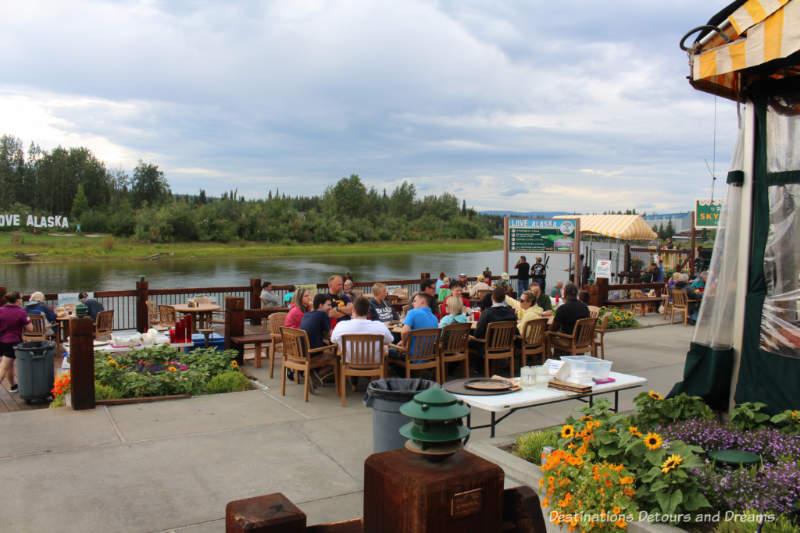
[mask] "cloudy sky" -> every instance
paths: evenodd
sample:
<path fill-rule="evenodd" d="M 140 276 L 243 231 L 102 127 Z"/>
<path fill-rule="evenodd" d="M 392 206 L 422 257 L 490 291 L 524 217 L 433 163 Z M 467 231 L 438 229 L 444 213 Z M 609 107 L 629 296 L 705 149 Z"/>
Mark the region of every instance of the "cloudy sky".
<path fill-rule="evenodd" d="M 729 0 L 506 1 L 452 0 L 427 1 L 409 0 L 165 1 L 5 0 L 0 7 L 0 131 L 46 148 L 86 146 L 111 169 L 131 170 L 139 160 L 155 163 L 165 172 L 174 192 L 220 194 L 235 187 L 248 198 L 265 197 L 269 188 L 290 194 L 317 194 L 340 178 L 356 172 L 368 186 L 389 189 L 408 179 L 422 195 L 449 191 L 480 209 L 597 211 L 631 208 L 655 212 L 691 209 L 694 199 L 710 195 L 711 179 L 706 166 L 716 157 L 716 174 L 725 176 L 736 131 L 736 104 L 693 90 L 687 82 L 688 60 L 677 44 L 686 31 L 703 24 Z"/>

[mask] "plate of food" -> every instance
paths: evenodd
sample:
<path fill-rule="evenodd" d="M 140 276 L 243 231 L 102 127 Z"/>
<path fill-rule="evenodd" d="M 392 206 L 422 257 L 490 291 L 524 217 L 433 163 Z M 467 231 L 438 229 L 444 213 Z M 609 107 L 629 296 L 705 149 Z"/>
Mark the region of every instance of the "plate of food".
<path fill-rule="evenodd" d="M 485 391 L 504 391 L 511 390 L 513 386 L 509 381 L 487 378 L 473 378 L 464 382 L 464 387 L 471 389 Z"/>

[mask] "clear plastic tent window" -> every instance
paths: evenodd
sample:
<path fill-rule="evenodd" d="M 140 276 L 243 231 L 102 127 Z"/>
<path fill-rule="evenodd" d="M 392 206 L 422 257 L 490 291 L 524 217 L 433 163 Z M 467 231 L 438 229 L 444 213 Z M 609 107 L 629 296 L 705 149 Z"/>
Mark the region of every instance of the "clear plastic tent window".
<path fill-rule="evenodd" d="M 800 238 L 800 184 L 796 183 L 769 186 L 769 229 L 764 258 L 764 270 L 766 285 L 766 296 L 762 311 L 760 342 L 762 349 L 784 356 L 800 358 Z M 783 97 L 770 99 L 767 109 L 767 173 L 794 171 L 800 170 L 800 146 L 792 140 L 800 138 L 800 119 L 798 101 L 796 95 L 793 101 Z"/>

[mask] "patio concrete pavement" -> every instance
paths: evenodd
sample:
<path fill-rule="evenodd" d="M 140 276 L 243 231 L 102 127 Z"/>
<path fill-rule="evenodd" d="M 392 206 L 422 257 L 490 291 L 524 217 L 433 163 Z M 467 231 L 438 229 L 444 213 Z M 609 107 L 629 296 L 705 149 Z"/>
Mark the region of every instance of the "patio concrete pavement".
<path fill-rule="evenodd" d="M 207 533 L 224 531 L 225 504 L 232 500 L 281 491 L 308 514 L 309 524 L 361 517 L 364 460 L 372 452 L 371 411 L 360 402 L 364 392 L 349 393 L 347 407 L 342 408 L 330 385 L 303 403 L 301 385 L 287 384 L 287 396 L 280 396 L 280 380 L 268 378 L 268 364 L 257 370 L 249 362 L 245 367 L 269 389 L 199 397 L 174 401 L 97 408 L 91 412 L 60 408 L 0 414 L 0 478 L 7 484 L 0 519 L 3 531 L 32 532 L 56 529 L 67 532 L 156 532 Z M 649 388 L 666 394 L 681 375 L 693 328 L 665 324 L 659 315 L 647 315 L 643 321 L 659 326 L 606 334 L 606 357 L 614 362 L 614 370 L 647 377 Z M 497 440 L 509 439 L 518 433 L 559 423 L 582 403 L 566 402 L 517 412 L 498 426 Z M 629 410 L 639 389 L 620 393 L 621 408 Z M 487 429 L 474 431 L 472 442 L 489 441 Z M 474 424 L 487 422 L 487 413 L 473 412 Z"/>

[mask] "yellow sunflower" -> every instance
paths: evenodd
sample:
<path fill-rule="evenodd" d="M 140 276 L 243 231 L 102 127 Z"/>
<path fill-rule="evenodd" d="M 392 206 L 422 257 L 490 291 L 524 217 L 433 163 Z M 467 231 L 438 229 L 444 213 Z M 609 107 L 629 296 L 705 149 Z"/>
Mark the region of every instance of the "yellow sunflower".
<path fill-rule="evenodd" d="M 584 416 L 580 419 L 580 420 L 584 422 L 593 420 L 592 419 L 592 417 L 588 415 Z"/>
<path fill-rule="evenodd" d="M 800 421 L 800 410 L 793 410 L 791 413 L 792 419 L 796 421 Z"/>
<path fill-rule="evenodd" d="M 663 396 L 653 390 L 652 390 L 650 391 L 649 391 L 648 395 L 651 399 L 656 400 L 658 401 L 663 400 Z"/>
<path fill-rule="evenodd" d="M 632 436 L 637 437 L 642 437 L 642 433 L 640 432 L 636 426 L 630 426 L 628 429 Z"/>
<path fill-rule="evenodd" d="M 677 454 L 673 454 L 661 465 L 661 469 L 662 473 L 666 474 L 670 471 L 674 469 L 678 466 L 683 462 L 683 458 Z"/>
<path fill-rule="evenodd" d="M 232 360 L 231 362 L 231 366 L 235 368 L 237 368 L 239 366 L 236 360 Z"/>
<path fill-rule="evenodd" d="M 575 434 L 575 429 L 572 425 L 566 424 L 568 425 L 563 426 L 560 434 L 562 438 L 571 439 Z"/>
<path fill-rule="evenodd" d="M 645 446 L 651 450 L 655 450 L 661 448 L 663 441 L 659 435 L 655 433 L 648 433 L 643 439 Z"/>
<path fill-rule="evenodd" d="M 171 366 L 167 369 L 171 372 L 176 372 L 177 370 L 177 368 L 173 366 Z"/>

